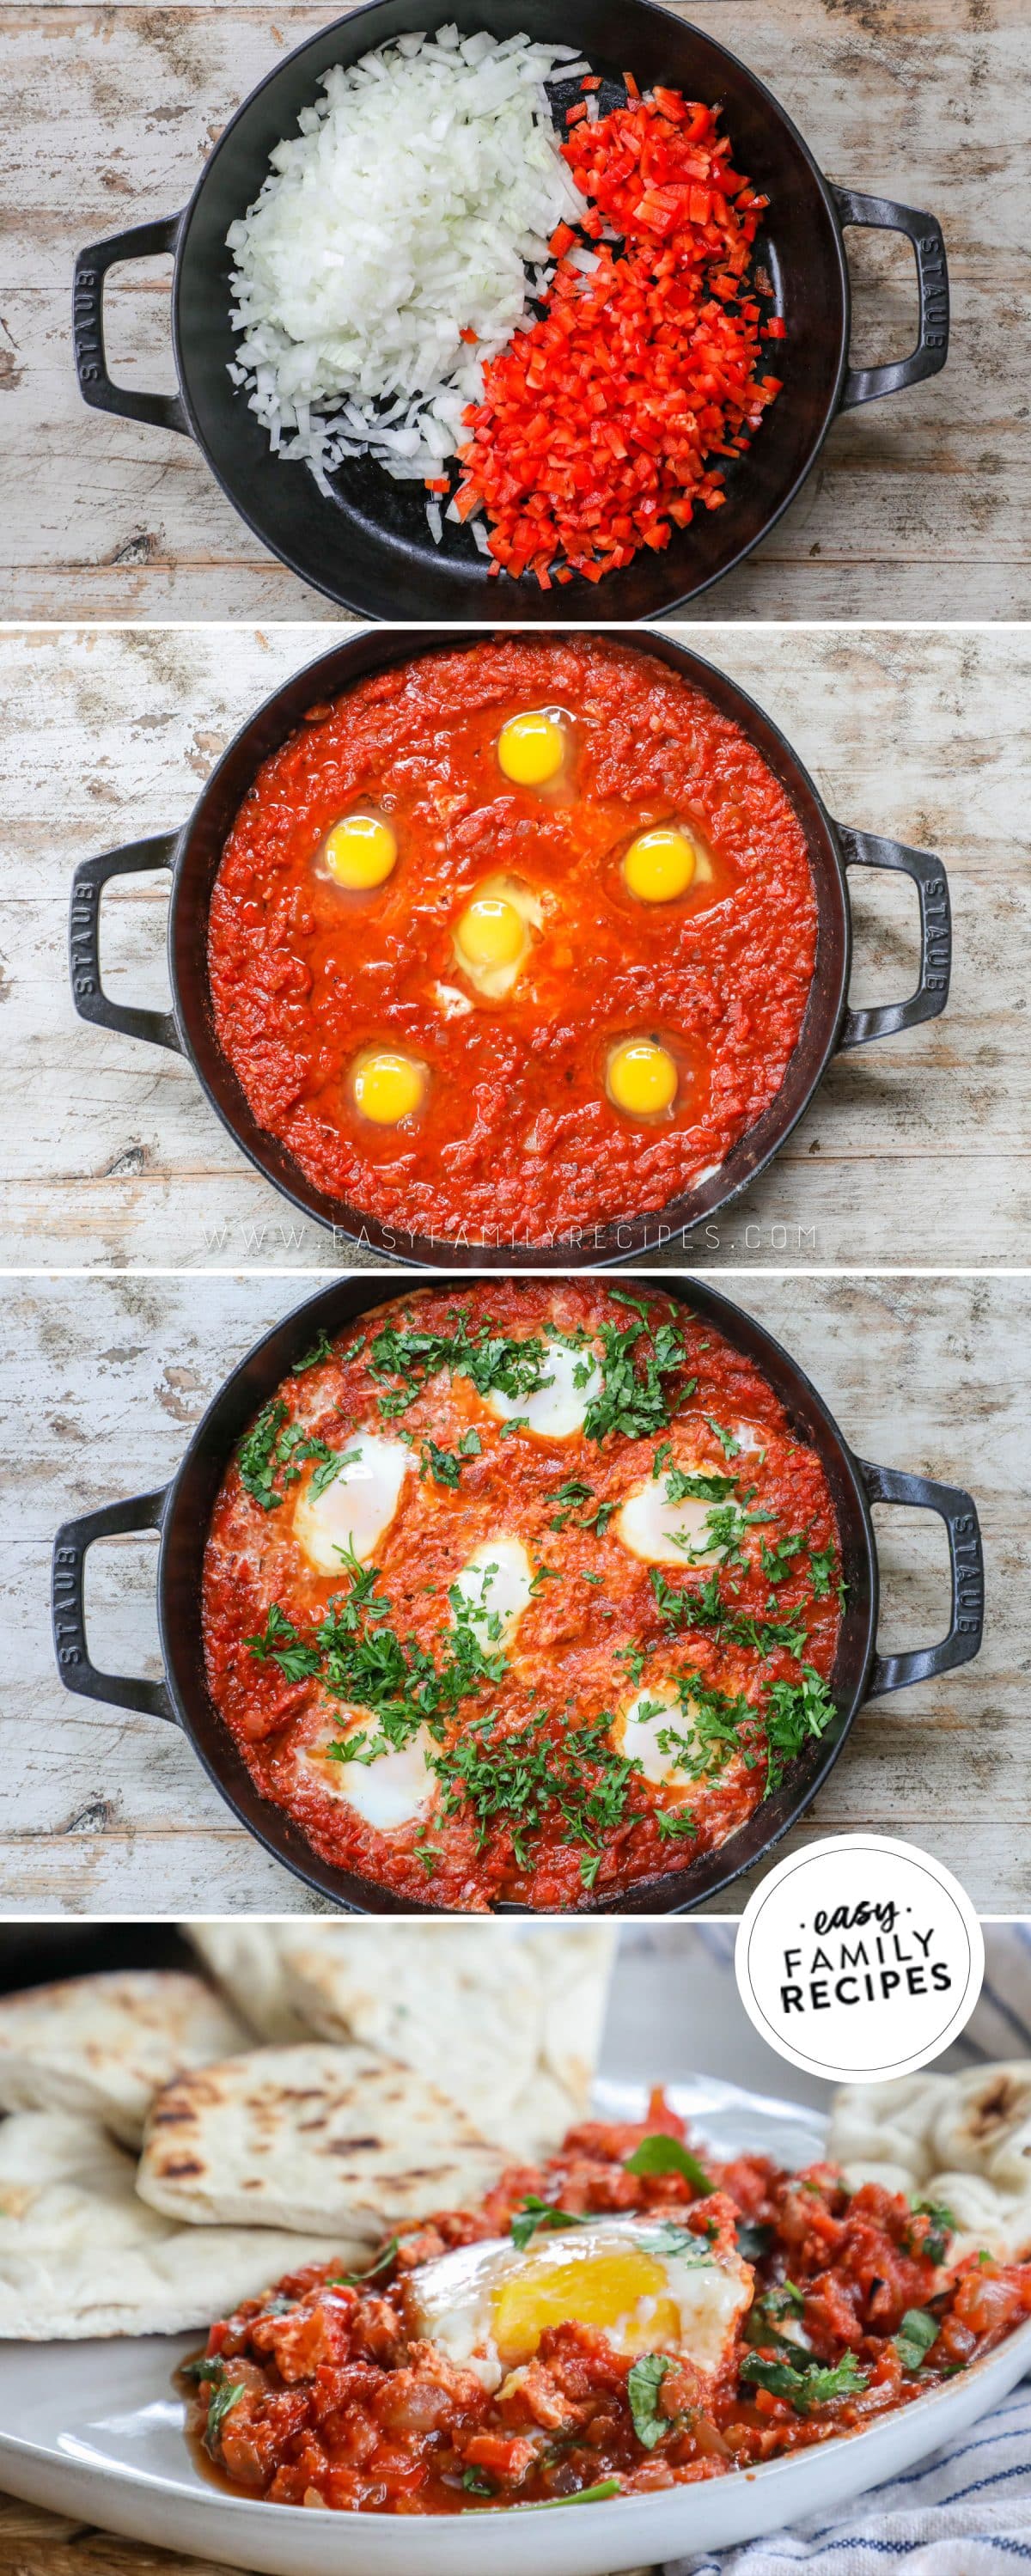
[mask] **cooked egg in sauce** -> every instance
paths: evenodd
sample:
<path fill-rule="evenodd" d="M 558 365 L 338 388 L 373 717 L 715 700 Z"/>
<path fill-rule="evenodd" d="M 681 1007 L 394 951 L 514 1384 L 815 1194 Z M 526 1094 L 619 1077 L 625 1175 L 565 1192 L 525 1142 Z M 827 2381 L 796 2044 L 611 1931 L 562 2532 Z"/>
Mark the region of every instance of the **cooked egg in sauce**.
<path fill-rule="evenodd" d="M 641 834 L 632 842 L 623 858 L 623 873 L 628 888 L 640 901 L 660 903 L 674 899 L 686 891 L 697 875 L 699 854 L 693 839 L 679 827 L 661 826 Z"/>
<path fill-rule="evenodd" d="M 426 1808 L 435 1786 L 434 1774 L 427 1768 L 427 1756 L 434 1748 L 428 1729 L 422 1728 L 404 1747 L 384 1746 L 370 1761 L 367 1757 L 372 1744 L 383 1741 L 376 1716 L 371 1710 L 347 1704 L 314 1743 L 303 1748 L 298 1755 L 298 1770 L 311 1776 L 326 1793 L 350 1806 L 365 1822 L 381 1832 L 391 1832 L 418 1817 Z M 350 1742 L 357 1748 L 350 1759 L 334 1754 L 329 1747 Z"/>
<path fill-rule="evenodd" d="M 355 1102 L 362 1114 L 379 1126 L 396 1125 L 421 1109 L 427 1086 L 426 1067 L 399 1051 L 379 1048 L 367 1051 L 356 1059 L 351 1071 L 351 1083 Z"/>
<path fill-rule="evenodd" d="M 497 754 L 502 773 L 514 784 L 535 787 L 550 784 L 558 775 L 567 757 L 567 729 L 559 710 L 541 709 L 518 714 L 507 721 L 498 739 Z"/>
<path fill-rule="evenodd" d="M 391 826 L 382 816 L 369 812 L 357 812 L 345 817 L 332 828 L 323 844 L 322 858 L 325 869 L 338 885 L 350 890 L 365 890 L 378 887 L 389 877 L 397 861 L 398 847 L 396 836 Z"/>
<path fill-rule="evenodd" d="M 343 1441 L 342 1453 L 347 1462 L 333 1480 L 313 1495 L 311 1476 L 299 1492 L 293 1508 L 293 1536 L 310 1564 L 319 1573 L 340 1574 L 348 1552 L 364 1562 L 370 1558 L 389 1527 L 398 1508 L 405 1477 L 412 1469 L 412 1452 L 406 1446 L 375 1433 L 357 1433 Z"/>
<path fill-rule="evenodd" d="M 451 2252 L 412 2271 L 404 2299 L 412 2332 L 428 2339 L 456 2366 L 471 2368 L 489 2391 L 497 2388 L 508 2373 L 530 2362 L 546 2329 L 570 2321 L 600 2329 L 620 2354 L 634 2356 L 656 2349 L 680 2355 L 711 2375 L 718 2370 L 752 2294 L 752 2271 L 737 2254 L 716 2254 L 703 2238 L 663 2223 L 598 2217 L 573 2230 L 538 2234 L 522 2253 L 508 2240 L 487 2241 Z"/>
<path fill-rule="evenodd" d="M 530 886 L 514 876 L 498 875 L 485 880 L 464 905 L 453 930 L 453 950 L 456 963 L 480 995 L 490 999 L 502 999 L 515 985 L 531 948 L 531 931 L 540 929 L 544 916 L 543 902 Z"/>
<path fill-rule="evenodd" d="M 686 1798 L 691 1782 L 684 1769 L 685 1746 L 692 1756 L 697 1750 L 691 1702 L 683 1706 L 672 1687 L 661 1683 L 640 1691 L 614 1718 L 610 1736 L 621 1757 L 639 1762 L 645 1778 L 654 1786 L 669 1789 Z M 661 1738 L 675 1736 L 681 1741 L 662 1743 Z"/>
<path fill-rule="evenodd" d="M 609 1052 L 606 1070 L 606 1087 L 613 1104 L 628 1116 L 653 1120 L 668 1111 L 676 1100 L 678 1085 L 677 1067 L 669 1051 L 653 1039 L 624 1039 Z"/>
<path fill-rule="evenodd" d="M 481 1543 L 456 1577 L 455 1586 L 470 1611 L 470 1623 L 485 1653 L 499 1647 L 509 1649 L 531 1594 L 533 1571 L 524 1544 L 515 1537 L 502 1535 Z"/>
<path fill-rule="evenodd" d="M 512 1397 L 494 1387 L 482 1399 L 488 1409 L 500 1419 L 520 1419 L 538 1438 L 569 1439 L 582 1429 L 589 1407 L 600 1391 L 601 1379 L 597 1361 L 588 1344 L 580 1346 L 549 1340 L 545 1343 L 544 1366 L 548 1381 L 532 1392 Z"/>
<path fill-rule="evenodd" d="M 623 1545 L 643 1562 L 662 1565 L 717 1564 L 722 1561 L 723 1548 L 711 1545 L 708 1515 L 716 1506 L 713 1500 L 688 1496 L 674 1502 L 667 1493 L 667 1477 L 650 1478 L 626 1498 L 611 1524 Z M 713 1470 L 694 1464 L 683 1472 L 711 1475 Z"/>

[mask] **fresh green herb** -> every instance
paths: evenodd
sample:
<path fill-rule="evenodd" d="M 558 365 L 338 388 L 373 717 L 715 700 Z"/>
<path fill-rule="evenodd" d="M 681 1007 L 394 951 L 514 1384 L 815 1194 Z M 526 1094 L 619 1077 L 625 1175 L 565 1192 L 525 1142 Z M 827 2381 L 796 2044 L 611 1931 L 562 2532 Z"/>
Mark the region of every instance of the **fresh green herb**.
<path fill-rule="evenodd" d="M 555 1530 L 564 1530 L 574 1510 L 593 1498 L 593 1488 L 581 1480 L 568 1478 L 549 1499 L 559 1507 L 549 1522 L 549 1527 Z"/>
<path fill-rule="evenodd" d="M 420 1475 L 423 1480 L 431 1471 L 435 1482 L 455 1489 L 459 1485 L 462 1466 L 469 1457 L 481 1454 L 482 1442 L 478 1431 L 472 1426 L 461 1438 L 457 1452 L 446 1451 L 427 1437 L 421 1444 L 421 1460 Z"/>
<path fill-rule="evenodd" d="M 798 2414 L 807 2415 L 815 2409 L 840 2397 L 860 2393 L 867 2385 L 868 2373 L 860 2370 L 851 2352 L 833 2369 L 805 2361 L 796 2366 L 751 2352 L 740 2364 L 740 2377 L 788 2400 Z"/>
<path fill-rule="evenodd" d="M 795 1621 L 763 1622 L 736 1614 L 722 1596 L 719 1577 L 714 1573 L 700 1586 L 676 1588 L 668 1582 L 658 1567 L 651 1567 L 650 1582 L 661 1616 L 671 1629 L 711 1628 L 730 1642 L 750 1646 L 765 1657 L 780 1647 L 796 1656 L 806 1641 L 806 1630 Z"/>
<path fill-rule="evenodd" d="M 445 1815 L 471 1810 L 481 1850 L 496 1826 L 508 1831 L 518 1867 L 531 1867 L 531 1843 L 551 1815 L 561 1815 L 569 1841 L 587 1845 L 600 1861 L 605 1838 L 623 1819 L 641 1764 L 614 1755 L 610 1735 L 612 1712 L 602 1712 L 594 1721 L 549 1733 L 547 1719 L 531 1718 L 517 1730 L 494 1738 L 492 1716 L 472 1719 L 456 1742 L 428 1759 L 441 1784 L 440 1812 Z M 593 1884 L 596 1869 L 583 1883 Z"/>
<path fill-rule="evenodd" d="M 653 1338 L 648 1331 L 645 1309 L 637 1307 L 639 1319 L 624 1329 L 604 1323 L 599 1329 L 602 1348 L 600 1363 L 601 1388 L 586 1410 L 583 1436 L 600 1442 L 610 1431 L 631 1439 L 664 1430 L 672 1417 L 661 1380 L 679 1370 L 686 1357 L 685 1345 L 671 1324 L 660 1325 Z M 680 1402 L 693 1390 L 696 1381 L 692 1380 L 681 1390 Z M 644 1370 L 639 1374 L 635 1362 L 641 1358 Z M 621 1298 L 620 1302 L 634 1304 L 632 1300 Z"/>
<path fill-rule="evenodd" d="M 565 2211 L 535 2194 L 526 2194 L 510 2224 L 510 2233 L 517 2250 L 524 2251 L 537 2230 L 547 2231 L 569 2226 L 581 2226 L 588 2223 L 583 2216 Z"/>
<path fill-rule="evenodd" d="M 223 2381 L 214 2389 L 208 2408 L 204 2439 L 209 2449 L 219 2436 L 225 2419 L 231 2409 L 245 2393 L 245 2383 L 230 2383 Z"/>
<path fill-rule="evenodd" d="M 715 2187 L 697 2158 L 677 2138 L 666 2133 L 655 2133 L 645 2138 L 624 2162 L 624 2169 L 637 2177 L 671 2172 L 679 2173 L 689 2180 L 697 2193 L 709 2195 Z"/>
<path fill-rule="evenodd" d="M 360 1460 L 361 1450 L 354 1449 L 340 1453 L 333 1452 L 322 1443 L 316 1445 L 312 1442 L 305 1454 L 317 1457 L 318 1461 L 313 1472 L 309 1489 L 311 1499 L 317 1499 L 346 1467 Z"/>
<path fill-rule="evenodd" d="M 621 2483 L 618 2477 L 612 2477 L 568 2495 L 543 2499 L 516 2510 L 530 2510 L 551 2509 L 588 2502 L 604 2500 L 620 2492 Z"/>
<path fill-rule="evenodd" d="M 914 2374 L 920 2370 L 928 2352 L 938 2336 L 940 2329 L 938 2320 L 925 2309 L 909 2309 L 904 2314 L 899 2331 L 892 2340 L 904 2372 Z"/>
<path fill-rule="evenodd" d="M 690 2257 L 691 2268 L 711 2268 L 712 2258 L 708 2250 L 703 2250 L 702 2241 L 696 2231 L 667 2220 L 660 2220 L 652 2231 L 640 2237 L 640 2243 L 644 2249 L 658 2253 Z"/>
<path fill-rule="evenodd" d="M 280 1431 L 287 1418 L 288 1406 L 280 1399 L 272 1399 L 264 1406 L 237 1450 L 237 1462 L 245 1489 L 265 1512 L 279 1507 L 282 1499 L 272 1488 L 276 1469 L 275 1450 Z"/>
<path fill-rule="evenodd" d="M 331 1358 L 333 1354 L 332 1345 L 324 1329 L 320 1329 L 315 1343 L 305 1355 L 294 1363 L 293 1371 L 294 1375 L 303 1373 Z"/>
<path fill-rule="evenodd" d="M 317 1646 L 302 1640 L 296 1628 L 274 1601 L 269 1607 L 264 1632 L 248 1637 L 245 1641 L 254 1659 L 262 1663 L 276 1661 L 287 1680 L 296 1682 L 315 1676 L 320 1670 L 321 1659 Z"/>
<path fill-rule="evenodd" d="M 687 1499 L 693 1499 L 721 1503 L 735 1492 L 736 1480 L 716 1473 L 694 1472 L 672 1469 L 667 1478 L 665 1489 L 667 1499 L 674 1504 Z"/>
<path fill-rule="evenodd" d="M 794 1569 L 794 1561 L 805 1549 L 807 1542 L 806 1532 L 796 1532 L 787 1536 L 771 1549 L 764 1540 L 760 1542 L 760 1559 L 762 1570 L 770 1584 L 776 1586 L 789 1578 Z"/>
<path fill-rule="evenodd" d="M 771 2226 L 748 2219 L 742 2219 L 737 2222 L 736 2233 L 737 2249 L 743 2260 L 752 2264 L 762 2261 L 772 2250 L 774 2232 Z"/>
<path fill-rule="evenodd" d="M 216 2384 L 224 2379 L 226 2366 L 224 2360 L 217 2356 L 202 2356 L 181 2365 L 179 2376 L 193 2382 L 209 2382 Z"/>
<path fill-rule="evenodd" d="M 694 1816 L 686 1807 L 680 1805 L 676 1807 L 665 1807 L 657 1809 L 655 1816 L 656 1826 L 661 1839 L 668 1840 L 680 1837 L 696 1837 L 698 1829 Z"/>
<path fill-rule="evenodd" d="M 380 2251 L 369 2266 L 359 2272 L 347 2272 L 338 2276 L 331 2276 L 326 2286 L 360 2286 L 376 2278 L 388 2270 L 396 2258 L 399 2248 L 399 2238 L 395 2235 Z"/>
<path fill-rule="evenodd" d="M 528 1416 L 519 1415 L 514 1417 L 510 1417 L 502 1421 L 499 1427 L 499 1438 L 504 1439 L 522 1430 L 530 1428 Z"/>
<path fill-rule="evenodd" d="M 642 2446 L 649 2450 L 654 2449 L 662 2438 L 673 2429 L 673 2420 L 658 2411 L 658 2396 L 667 2374 L 674 2365 L 670 2357 L 659 2352 L 651 2352 L 640 2357 L 631 2368 L 627 2383 L 627 2391 L 635 2433 Z"/>
<path fill-rule="evenodd" d="M 742 1444 L 734 1434 L 723 1427 L 710 1416 L 706 1415 L 705 1419 L 710 1430 L 719 1442 L 728 1461 L 740 1453 Z"/>
<path fill-rule="evenodd" d="M 956 2220 L 952 2211 L 942 2204 L 932 2204 L 922 2200 L 916 2200 L 911 2204 L 915 2214 L 925 2216 L 931 2223 L 918 2241 L 914 2240 L 909 2249 L 923 2256 L 933 2264 L 940 2265 L 946 2258 L 949 2237 L 956 2227 Z"/>
<path fill-rule="evenodd" d="M 471 1336 L 464 1316 L 455 1312 L 453 1332 L 443 1335 L 385 1325 L 372 1341 L 368 1365 L 374 1377 L 399 1381 L 379 1398 L 379 1411 L 387 1419 L 407 1410 L 434 1376 L 444 1370 L 467 1377 L 481 1396 L 497 1390 L 513 1401 L 553 1382 L 546 1345 L 539 1337 L 520 1340 L 492 1333 L 487 1323 Z"/>
<path fill-rule="evenodd" d="M 824 1599 L 831 1591 L 836 1552 L 832 1544 L 822 1551 L 810 1550 L 809 1573 L 814 1600 Z"/>
<path fill-rule="evenodd" d="M 788 1766 L 809 1739 L 822 1737 L 836 1717 L 835 1704 L 827 1684 L 810 1665 L 803 1665 L 798 1683 L 781 1680 L 773 1683 L 762 1711 L 768 1754 L 768 1765 L 765 1795 L 769 1795 L 781 1782 Z"/>
<path fill-rule="evenodd" d="M 496 2491 L 491 2481 L 476 2466 L 467 2466 L 463 2471 L 462 2482 L 463 2488 L 469 2492 L 483 2496 L 492 2497 Z"/>

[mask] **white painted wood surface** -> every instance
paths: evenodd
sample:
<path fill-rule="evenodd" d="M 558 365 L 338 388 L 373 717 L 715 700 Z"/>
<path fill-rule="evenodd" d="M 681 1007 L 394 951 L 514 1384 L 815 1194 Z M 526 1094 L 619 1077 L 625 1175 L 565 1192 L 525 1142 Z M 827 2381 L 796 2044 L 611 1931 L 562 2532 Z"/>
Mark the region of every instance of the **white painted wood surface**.
<path fill-rule="evenodd" d="M 1023 0 L 671 0 L 751 64 L 793 117 L 825 172 L 834 181 L 932 210 L 945 226 L 953 295 L 953 345 L 945 375 L 837 421 L 806 488 L 758 553 L 701 605 L 702 617 L 1027 615 L 1031 586 L 1027 394 L 1020 377 L 1028 314 L 1027 18 Z M 84 409 L 76 389 L 69 328 L 72 265 L 77 248 L 183 206 L 222 126 L 260 79 L 309 34 L 342 12 L 342 0 L 307 6 L 219 0 L 217 5 L 9 5 L 0 7 L 7 215 L 0 255 L 0 615 L 42 617 L 333 617 L 333 609 L 269 556 L 243 526 L 188 439 Z M 905 354 L 915 339 L 916 292 L 909 246 L 852 232 L 848 249 L 856 287 L 855 359 L 874 363 Z M 111 370 L 129 384 L 171 391 L 167 260 L 116 271 L 109 290 Z"/>
<path fill-rule="evenodd" d="M 948 1013 L 908 1034 L 839 1056 L 785 1151 L 737 1210 L 698 1232 L 688 1250 L 698 1265 L 1019 1263 L 1031 1243 L 1031 1067 L 1026 1036 L 1031 903 L 1026 830 L 1031 751 L 1031 630 L 943 631 L 676 628 L 760 700 L 794 743 L 838 819 L 939 851 L 950 873 L 955 921 L 955 971 Z M 66 966 L 68 887 L 78 857 L 180 824 L 229 736 L 262 697 L 346 628 L 278 627 L 0 632 L 0 942 L 7 1000 L 0 1009 L 0 1096 L 18 1106 L 0 1128 L 0 1259 L 18 1264 L 319 1265 L 354 1259 L 265 1185 L 224 1133 L 183 1059 L 78 1021 Z M 168 881 L 163 873 L 120 880 L 103 898 L 104 979 L 121 1000 L 167 1003 L 163 956 Z M 878 872 L 851 873 L 857 932 L 854 1001 L 888 1001 L 915 982 L 916 904 L 912 889 Z"/>
<path fill-rule="evenodd" d="M 5 1460 L 0 1518 L 0 1913 L 288 1912 L 309 1902 L 301 1888 L 236 1825 L 174 1727 L 66 1695 L 52 1663 L 47 1614 L 49 1547 L 63 1517 L 160 1485 L 174 1470 L 205 1406 L 248 1345 L 305 1294 L 310 1282 L 265 1275 L 248 1278 L 8 1278 L 0 1310 L 0 1436 Z M 967 1486 L 979 1501 L 987 1555 L 987 1632 L 981 1659 L 947 1678 L 869 1705 L 797 1841 L 860 1825 L 902 1834 L 951 1865 L 982 1912 L 1031 1912 L 1027 1793 L 1031 1750 L 1024 1557 L 1028 1519 L 1028 1409 L 1031 1398 L 1031 1283 L 1027 1279 L 839 1280 L 749 1276 L 726 1284 L 802 1360 L 860 1455 Z M 102 1670 L 157 1673 L 151 1539 L 104 1542 L 90 1554 L 87 1592 L 91 1653 Z M 888 1649 L 931 1642 L 945 1631 L 948 1596 L 944 1540 L 932 1516 L 877 1509 L 885 1593 L 880 1645 Z"/>

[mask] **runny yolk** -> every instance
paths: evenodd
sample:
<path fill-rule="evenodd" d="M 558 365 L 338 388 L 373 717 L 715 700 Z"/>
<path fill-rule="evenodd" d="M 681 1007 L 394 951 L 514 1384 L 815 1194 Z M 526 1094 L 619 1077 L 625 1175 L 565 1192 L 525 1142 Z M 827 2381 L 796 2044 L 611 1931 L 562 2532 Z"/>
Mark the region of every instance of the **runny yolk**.
<path fill-rule="evenodd" d="M 695 846 L 687 835 L 676 827 L 662 826 L 639 835 L 628 848 L 623 861 L 624 879 L 631 893 L 642 901 L 658 903 L 670 900 L 682 894 L 694 879 L 697 862 Z"/>
<path fill-rule="evenodd" d="M 370 814 L 354 813 L 339 821 L 330 832 L 324 845 L 324 858 L 327 869 L 337 883 L 350 890 L 364 890 L 382 884 L 392 871 L 397 859 L 397 842 L 393 830 L 382 818 Z"/>
<path fill-rule="evenodd" d="M 626 1040 L 614 1049 L 608 1061 L 607 1082 L 609 1093 L 616 1106 L 631 1116 L 655 1116 L 670 1107 L 676 1096 L 678 1085 L 677 1071 L 673 1058 L 665 1048 L 650 1039 Z"/>
<path fill-rule="evenodd" d="M 562 727 L 555 717 L 543 711 L 532 711 L 514 717 L 503 727 L 497 745 L 499 764 L 504 774 L 514 783 L 527 786 L 538 786 L 547 783 L 557 775 L 565 757 L 565 741 Z"/>
<path fill-rule="evenodd" d="M 521 954 L 526 938 L 525 926 L 516 907 L 501 896 L 480 895 L 472 899 L 460 916 L 456 931 L 457 946 L 473 965 L 490 967 L 514 963 Z"/>
<path fill-rule="evenodd" d="M 367 1054 L 354 1068 L 352 1080 L 355 1100 L 362 1113 L 379 1125 L 395 1124 L 416 1111 L 421 1104 L 425 1087 L 425 1072 L 421 1066 L 402 1054 L 383 1049 Z"/>
<path fill-rule="evenodd" d="M 557 2264 L 530 2263 L 500 2284 L 492 2300 L 494 2341 L 501 2361 L 509 2368 L 531 2358 L 547 2328 L 572 2320 L 604 2330 L 620 2326 L 619 2344 L 624 2351 L 679 2342 L 681 2314 L 669 2295 L 665 2268 L 649 2254 L 632 2250 L 576 2258 Z M 635 2334 L 635 2312 L 645 2299 L 649 2303 L 646 2323 Z"/>

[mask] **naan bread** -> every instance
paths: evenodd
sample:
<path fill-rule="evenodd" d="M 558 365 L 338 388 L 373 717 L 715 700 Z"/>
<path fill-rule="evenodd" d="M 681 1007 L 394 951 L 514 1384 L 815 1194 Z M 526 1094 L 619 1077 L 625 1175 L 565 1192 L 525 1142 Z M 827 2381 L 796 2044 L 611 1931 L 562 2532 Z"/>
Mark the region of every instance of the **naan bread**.
<path fill-rule="evenodd" d="M 284 1945 L 291 1929 L 289 1924 L 269 1921 L 211 1922 L 186 1922 L 179 1927 L 196 1949 L 209 1972 L 228 1997 L 248 2029 L 268 2043 L 283 2044 L 309 2036 L 308 2027 L 289 1999 Z"/>
<path fill-rule="evenodd" d="M 586 2115 L 597 2060 L 615 1935 L 606 1925 L 524 1933 L 499 1923 L 485 1939 L 482 1925 L 347 1924 L 284 1928 L 283 1954 L 290 1994 L 299 2013 L 322 2037 L 359 2042 L 427 2076 L 451 2095 L 481 2130 L 513 2156 L 533 2161 L 558 2145 L 570 2124 Z"/>
<path fill-rule="evenodd" d="M 150 2101 L 179 2071 L 225 2056 L 247 2037 L 237 2018 L 200 1978 L 179 1971 L 140 1971 L 84 1976 L 0 1998 L 0 2108 L 9 2111 L 59 2109 L 95 2114 L 124 2143 L 139 2146 Z"/>
<path fill-rule="evenodd" d="M 136 2186 L 150 2207 L 195 2222 L 309 2229 L 332 2226 L 374 2245 L 398 2226 L 442 2208 L 477 2202 L 497 2178 L 506 2159 L 489 2145 L 458 2105 L 412 2069 L 388 2063 L 365 2048 L 309 2045 L 261 2050 L 182 2076 L 161 2095 L 150 2114 Z"/>
<path fill-rule="evenodd" d="M 1031 2243 L 1031 2061 L 980 2066 L 955 2076 L 927 2073 L 875 2085 L 843 2087 L 834 2097 L 828 2141 L 828 2158 L 841 2166 L 850 2190 L 867 2181 L 949 2211 L 956 2224 L 949 2259 L 982 2248 L 1005 2258 L 1022 2253 Z"/>
<path fill-rule="evenodd" d="M 260 2295 L 280 2276 L 313 2261 L 340 2261 L 343 2269 L 358 2268 L 363 2257 L 357 2245 L 329 2234 L 311 2238 L 257 2229 L 186 2228 L 144 2206 L 135 2192 L 135 2162 L 93 2118 L 66 2112 L 25 2112 L 0 2122 L 0 2339 L 59 2340 L 201 2329 L 245 2298 Z"/>

